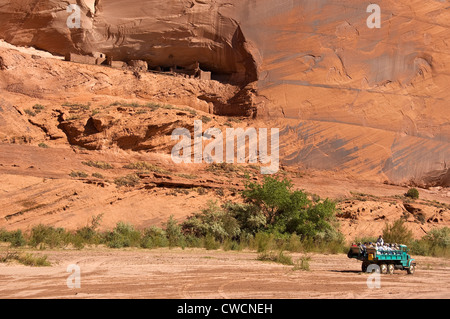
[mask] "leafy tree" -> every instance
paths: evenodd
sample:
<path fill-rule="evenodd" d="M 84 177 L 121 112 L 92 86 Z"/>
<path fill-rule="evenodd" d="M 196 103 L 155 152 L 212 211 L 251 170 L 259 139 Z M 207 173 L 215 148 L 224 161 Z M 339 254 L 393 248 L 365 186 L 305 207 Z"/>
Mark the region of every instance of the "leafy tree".
<path fill-rule="evenodd" d="M 299 210 L 302 210 L 306 208 L 310 201 L 308 199 L 306 194 L 300 191 L 292 191 L 293 186 L 291 181 L 287 179 L 280 180 L 267 175 L 264 180 L 263 184 L 248 182 L 245 185 L 245 189 L 242 194 L 246 203 L 249 203 L 259 208 L 266 217 L 267 224 L 271 225 L 275 224 L 277 219 L 281 216 L 287 217 Z"/>
<path fill-rule="evenodd" d="M 333 232 L 333 227 L 330 223 L 334 216 L 335 212 L 335 203 L 327 199 L 323 201 L 319 199 L 311 201 L 305 192 L 298 190 L 293 190 L 293 186 L 291 181 L 286 179 L 281 180 L 270 176 L 266 176 L 262 185 L 255 183 L 249 182 L 244 186 L 246 187 L 242 194 L 246 203 L 253 205 L 259 209 L 265 216 L 267 226 L 280 233 L 297 234 L 306 237 L 312 238 L 316 236 L 320 233 L 329 233 Z"/>
<path fill-rule="evenodd" d="M 334 219 L 335 205 L 331 200 L 321 200 L 317 197 L 313 202 L 304 191 L 293 190 L 292 182 L 287 179 L 278 179 L 267 175 L 262 184 L 247 181 L 242 196 L 245 203 L 226 203 L 220 207 L 214 202 L 210 202 L 208 207 L 201 212 L 190 217 L 182 224 L 182 230 L 187 235 L 193 235 L 197 237 L 211 236 L 215 239 L 222 242 L 226 239 L 238 240 L 264 232 L 282 235 L 296 234 L 306 238 L 317 238 L 327 240 L 333 240 L 339 237 L 339 233 L 330 222 Z"/>
<path fill-rule="evenodd" d="M 407 197 L 409 197 L 413 199 L 418 199 L 419 197 L 419 191 L 415 188 L 410 188 L 405 195 Z"/>

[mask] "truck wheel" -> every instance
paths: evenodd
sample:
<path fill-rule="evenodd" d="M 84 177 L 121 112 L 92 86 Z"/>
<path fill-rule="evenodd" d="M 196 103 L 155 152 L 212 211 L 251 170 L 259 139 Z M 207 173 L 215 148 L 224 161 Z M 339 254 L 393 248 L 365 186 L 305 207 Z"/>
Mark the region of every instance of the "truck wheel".
<path fill-rule="evenodd" d="M 394 274 L 395 266 L 393 264 L 389 264 L 388 267 L 388 272 L 390 275 Z"/>
<path fill-rule="evenodd" d="M 387 274 L 388 272 L 388 268 L 387 264 L 382 264 L 380 265 L 381 273 L 383 274 Z"/>
<path fill-rule="evenodd" d="M 363 273 L 366 273 L 367 271 L 367 267 L 368 269 L 369 264 L 365 262 L 364 263 L 363 261 L 362 266 L 361 268 Z"/>
<path fill-rule="evenodd" d="M 415 264 L 411 264 L 409 268 L 407 268 L 407 273 L 412 275 L 413 274 L 415 273 L 415 266 L 416 268 Z"/>

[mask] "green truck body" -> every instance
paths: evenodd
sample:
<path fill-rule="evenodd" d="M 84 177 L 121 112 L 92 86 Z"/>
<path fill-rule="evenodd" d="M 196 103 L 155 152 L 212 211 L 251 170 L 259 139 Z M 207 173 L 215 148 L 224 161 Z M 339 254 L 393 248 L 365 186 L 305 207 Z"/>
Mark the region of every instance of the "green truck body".
<path fill-rule="evenodd" d="M 354 246 L 350 247 L 350 251 L 348 253 L 348 257 L 362 261 L 362 271 L 366 272 L 371 269 L 370 265 L 378 265 L 382 274 L 392 274 L 395 269 L 407 270 L 408 274 L 412 274 L 415 272 L 416 264 L 415 260 L 408 254 L 409 250 L 406 245 L 400 245 L 398 250 L 379 251 L 374 248 L 367 248 L 363 249 L 358 246 Z"/>

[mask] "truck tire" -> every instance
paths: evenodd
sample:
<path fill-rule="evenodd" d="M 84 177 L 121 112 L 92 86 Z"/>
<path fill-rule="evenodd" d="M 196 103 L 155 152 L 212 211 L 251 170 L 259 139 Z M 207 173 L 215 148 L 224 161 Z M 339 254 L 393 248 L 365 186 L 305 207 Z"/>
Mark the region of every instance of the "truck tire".
<path fill-rule="evenodd" d="M 388 268 L 387 264 L 381 264 L 380 266 L 381 274 L 387 274 L 388 272 Z"/>
<path fill-rule="evenodd" d="M 389 264 L 388 267 L 388 272 L 390 275 L 394 274 L 395 267 L 394 264 Z"/>
<path fill-rule="evenodd" d="M 407 273 L 411 275 L 413 275 L 415 272 L 416 265 L 415 264 L 411 264 L 407 269 Z"/>
<path fill-rule="evenodd" d="M 366 262 L 362 262 L 362 264 L 361 268 L 363 273 L 366 273 L 367 271 L 367 269 L 369 265 L 370 264 Z"/>

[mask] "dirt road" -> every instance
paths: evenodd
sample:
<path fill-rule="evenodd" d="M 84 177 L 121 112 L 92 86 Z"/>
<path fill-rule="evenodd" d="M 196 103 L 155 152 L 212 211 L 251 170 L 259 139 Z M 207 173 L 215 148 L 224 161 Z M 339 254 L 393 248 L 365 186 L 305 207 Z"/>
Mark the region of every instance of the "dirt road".
<path fill-rule="evenodd" d="M 380 289 L 369 289 L 367 283 L 369 275 L 360 273 L 360 262 L 348 259 L 346 255 L 332 255 L 310 254 L 310 271 L 294 270 L 293 266 L 287 266 L 275 263 L 258 261 L 256 252 L 237 252 L 209 251 L 197 249 L 123 250 L 115 250 L 97 248 L 78 251 L 65 250 L 53 251 L 35 251 L 34 255 L 45 254 L 51 263 L 52 267 L 29 267 L 14 263 L 0 264 L 0 298 L 131 298 L 166 299 L 241 298 L 262 299 L 293 298 L 297 299 L 322 298 L 450 298 L 450 267 L 447 259 L 417 257 L 418 269 L 414 275 L 407 275 L 405 271 L 398 271 L 393 275 L 381 275 Z M 78 265 L 80 272 L 80 288 L 69 288 L 68 283 L 74 286 L 76 272 L 67 273 L 68 265 Z M 297 261 L 302 255 L 292 254 L 293 260 Z"/>

